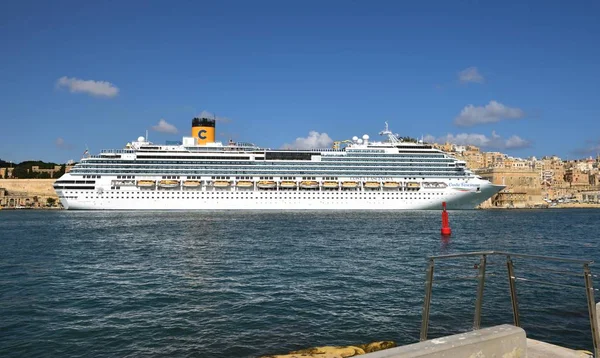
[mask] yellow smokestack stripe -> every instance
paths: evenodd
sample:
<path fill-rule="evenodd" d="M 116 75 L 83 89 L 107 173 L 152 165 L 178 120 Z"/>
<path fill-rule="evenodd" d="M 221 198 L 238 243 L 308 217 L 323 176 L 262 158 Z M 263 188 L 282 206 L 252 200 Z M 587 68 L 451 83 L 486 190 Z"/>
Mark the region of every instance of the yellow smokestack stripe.
<path fill-rule="evenodd" d="M 214 143 L 215 141 L 215 128 L 213 127 L 201 126 L 197 127 L 192 127 L 192 136 L 197 139 L 197 143 L 200 145 L 208 143 Z"/>

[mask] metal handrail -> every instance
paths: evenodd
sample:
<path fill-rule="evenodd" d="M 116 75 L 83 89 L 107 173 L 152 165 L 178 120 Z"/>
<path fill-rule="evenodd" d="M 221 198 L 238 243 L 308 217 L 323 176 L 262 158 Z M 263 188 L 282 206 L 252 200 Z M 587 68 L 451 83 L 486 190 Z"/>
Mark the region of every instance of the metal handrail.
<path fill-rule="evenodd" d="M 506 263 L 514 325 L 520 328 L 520 320 L 516 288 L 516 281 L 526 281 L 560 287 L 581 288 L 577 286 L 545 282 L 515 276 L 513 258 L 519 258 L 579 264 L 583 266 L 583 275 L 577 274 L 577 276 L 583 276 L 585 285 L 589 317 L 594 349 L 596 357 L 600 357 L 600 341 L 598 323 L 596 313 L 592 275 L 589 267 L 594 261 L 587 260 L 536 255 L 510 253 L 501 251 L 479 251 L 464 253 L 433 256 L 429 256 L 425 285 L 425 297 L 423 307 L 420 341 L 427 340 L 434 273 L 435 260 L 471 257 L 479 257 L 480 261 L 475 266 L 478 270 L 478 274 L 474 277 L 478 282 L 473 328 L 476 330 L 480 328 L 483 297 L 486 272 L 489 256 L 502 256 L 506 257 Z M 575 271 L 565 271 L 573 276 Z M 550 270 L 560 274 L 560 270 Z"/>
<path fill-rule="evenodd" d="M 557 270 L 548 268 L 544 268 L 537 266 L 529 265 L 520 263 L 515 267 L 520 268 L 525 268 L 529 271 L 532 271 L 548 273 L 548 272 L 578 277 L 582 277 L 585 275 L 582 273 L 578 273 L 571 270 Z"/>
<path fill-rule="evenodd" d="M 475 256 L 487 255 L 489 256 L 494 255 L 509 256 L 513 257 L 530 258 L 540 259 L 552 261 L 558 261 L 575 263 L 588 264 L 592 264 L 595 262 L 592 260 L 587 260 L 557 257 L 537 255 L 523 254 L 519 254 L 511 253 L 500 251 L 477 251 L 475 252 L 471 252 L 455 254 L 441 255 L 434 256 L 430 256 L 429 259 L 440 259 L 453 258 Z"/>

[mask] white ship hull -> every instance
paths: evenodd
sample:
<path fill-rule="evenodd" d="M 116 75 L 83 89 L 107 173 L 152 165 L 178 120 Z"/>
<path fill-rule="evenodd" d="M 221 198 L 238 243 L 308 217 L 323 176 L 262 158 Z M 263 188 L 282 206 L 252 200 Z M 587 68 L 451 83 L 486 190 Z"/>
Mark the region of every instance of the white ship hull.
<path fill-rule="evenodd" d="M 443 190 L 397 191 L 287 191 L 237 191 L 223 190 L 217 191 L 185 190 L 181 191 L 151 190 L 126 190 L 83 193 L 79 192 L 58 192 L 62 204 L 65 208 L 73 210 L 421 210 L 440 209 L 443 201 L 447 203 L 449 209 L 473 209 L 503 188 L 489 184 L 482 184 L 477 192 L 475 188 L 471 190 L 447 188 Z"/>
<path fill-rule="evenodd" d="M 184 137 L 181 144 L 163 146 L 152 144 L 142 136 L 122 149 L 104 150 L 99 155 L 86 157 L 53 184 L 64 208 L 75 210 L 409 210 L 440 209 L 444 201 L 450 209 L 474 209 L 503 188 L 482 179 L 467 169 L 466 164 L 429 145 L 402 141 L 386 127 L 380 134 L 389 137 L 387 142 L 371 142 L 368 135 L 354 138 L 346 148 L 320 149 L 264 149 L 248 143 L 229 142 L 226 146 L 214 140 L 215 119 L 203 118 L 192 119 L 192 137 Z M 209 140 L 206 133 L 212 133 Z"/>

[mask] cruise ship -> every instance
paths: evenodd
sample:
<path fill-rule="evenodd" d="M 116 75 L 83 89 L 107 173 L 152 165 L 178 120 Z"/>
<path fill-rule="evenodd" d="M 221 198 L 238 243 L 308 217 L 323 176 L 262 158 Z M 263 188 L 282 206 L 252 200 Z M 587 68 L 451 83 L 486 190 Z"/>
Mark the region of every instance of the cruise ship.
<path fill-rule="evenodd" d="M 334 143 L 333 148 L 303 150 L 285 149 L 265 149 L 249 143 L 223 143 L 215 141 L 215 120 L 210 118 L 193 118 L 191 137 L 183 137 L 182 142 L 164 145 L 153 144 L 143 136 L 128 144 L 122 149 L 104 150 L 98 155 L 88 155 L 53 184 L 64 208 L 75 210 L 250 210 L 257 209 L 280 210 L 408 210 L 440 209 L 445 201 L 449 209 L 473 209 L 503 188 L 479 177 L 468 169 L 465 162 L 423 143 L 404 142 L 386 126 L 379 134 L 387 138 L 381 141 L 370 141 L 368 135 Z"/>

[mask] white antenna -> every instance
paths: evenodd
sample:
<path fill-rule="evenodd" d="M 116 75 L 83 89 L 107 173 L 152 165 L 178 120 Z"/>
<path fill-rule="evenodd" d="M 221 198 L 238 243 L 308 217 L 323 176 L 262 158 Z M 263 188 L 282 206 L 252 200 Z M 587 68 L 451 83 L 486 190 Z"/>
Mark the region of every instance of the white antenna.
<path fill-rule="evenodd" d="M 386 120 L 385 125 L 385 130 L 380 132 L 379 134 L 382 136 L 386 136 L 387 135 L 390 142 L 394 144 L 399 143 L 401 143 L 400 142 L 396 135 L 395 135 L 390 131 L 389 130 L 388 123 Z"/>
<path fill-rule="evenodd" d="M 148 130 L 146 128 L 146 142 L 149 142 L 148 134 Z"/>

